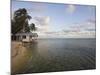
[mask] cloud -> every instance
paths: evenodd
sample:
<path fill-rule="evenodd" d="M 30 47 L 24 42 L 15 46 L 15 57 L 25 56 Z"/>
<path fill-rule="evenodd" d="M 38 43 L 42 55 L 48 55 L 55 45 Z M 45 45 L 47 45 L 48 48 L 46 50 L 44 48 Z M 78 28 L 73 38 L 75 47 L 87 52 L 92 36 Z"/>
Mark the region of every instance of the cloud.
<path fill-rule="evenodd" d="M 65 29 L 62 30 L 63 34 L 66 36 L 77 37 L 79 37 L 88 38 L 86 37 L 91 38 L 95 37 L 95 29 L 96 31 L 95 26 L 95 20 L 91 19 L 90 19 L 88 20 L 87 20 L 84 22 L 76 24 L 71 25 Z"/>
<path fill-rule="evenodd" d="M 67 12 L 72 14 L 73 13 L 75 12 L 76 8 L 76 6 L 74 5 L 70 5 L 72 4 L 68 5 L 67 10 Z"/>
<path fill-rule="evenodd" d="M 95 29 L 96 31 L 95 27 L 96 21 L 93 19 L 88 19 L 83 22 L 75 24 L 69 25 L 68 27 L 68 24 L 66 28 L 65 26 L 64 29 L 60 31 L 55 31 L 57 30 L 54 31 L 50 30 L 50 17 L 48 16 L 36 16 L 35 18 L 34 16 L 35 23 L 38 28 L 37 32 L 38 32 L 39 37 L 44 38 L 95 38 Z"/>
<path fill-rule="evenodd" d="M 50 30 L 50 24 L 49 26 L 50 22 L 50 17 L 48 16 L 36 16 L 38 17 L 34 17 L 35 23 L 38 28 L 38 30 L 36 31 L 42 32 L 46 32 Z"/>
<path fill-rule="evenodd" d="M 85 21 L 89 23 L 94 23 L 95 25 L 96 21 L 95 19 L 89 19 Z"/>
<path fill-rule="evenodd" d="M 34 18 L 36 21 L 38 25 L 43 25 L 41 26 L 49 25 L 50 19 L 51 18 L 47 16 L 41 17 L 43 16 L 37 16 L 39 17 L 34 17 Z"/>

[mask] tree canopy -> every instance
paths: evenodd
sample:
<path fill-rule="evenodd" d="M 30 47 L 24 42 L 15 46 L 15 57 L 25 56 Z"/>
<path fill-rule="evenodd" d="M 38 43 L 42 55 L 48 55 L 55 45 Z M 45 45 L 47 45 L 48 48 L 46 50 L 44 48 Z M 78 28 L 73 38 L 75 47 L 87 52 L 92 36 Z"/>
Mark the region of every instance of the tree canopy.
<path fill-rule="evenodd" d="M 19 9 L 14 12 L 13 19 L 11 21 L 11 30 L 12 34 L 15 34 L 19 32 L 29 32 L 34 30 L 35 32 L 36 28 L 34 23 L 33 23 L 29 25 L 28 21 L 29 23 L 29 21 L 32 17 L 28 14 L 26 9 L 24 8 L 20 8 L 22 9 Z"/>
<path fill-rule="evenodd" d="M 31 23 L 30 26 L 30 30 L 32 31 L 36 31 L 38 29 L 36 28 L 34 23 Z"/>

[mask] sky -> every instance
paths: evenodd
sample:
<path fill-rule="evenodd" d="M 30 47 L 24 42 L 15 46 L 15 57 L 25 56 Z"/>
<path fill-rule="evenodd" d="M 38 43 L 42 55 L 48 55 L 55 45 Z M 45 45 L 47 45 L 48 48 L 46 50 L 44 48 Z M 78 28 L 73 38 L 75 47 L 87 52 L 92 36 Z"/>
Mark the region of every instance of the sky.
<path fill-rule="evenodd" d="M 96 7 L 92 5 L 82 5 L 68 4 L 52 3 L 39 2 L 23 1 L 12 1 L 12 14 L 13 16 L 14 11 L 18 10 L 20 8 L 26 8 L 28 13 L 32 18 L 29 22 L 31 25 L 31 23 L 35 23 L 36 27 L 38 28 L 36 32 L 38 33 L 39 37 L 44 38 L 95 38 L 95 32 L 96 28 L 95 30 L 96 20 Z"/>

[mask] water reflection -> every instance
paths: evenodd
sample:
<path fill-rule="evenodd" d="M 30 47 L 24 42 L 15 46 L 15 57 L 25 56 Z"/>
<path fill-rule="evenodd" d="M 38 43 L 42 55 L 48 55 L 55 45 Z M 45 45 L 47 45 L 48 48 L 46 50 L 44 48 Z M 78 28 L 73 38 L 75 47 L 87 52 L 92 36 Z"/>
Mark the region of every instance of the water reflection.
<path fill-rule="evenodd" d="M 95 69 L 95 39 L 93 40 L 94 39 L 87 40 L 89 39 L 77 39 L 79 40 L 74 39 L 68 40 L 70 39 L 60 39 L 62 40 L 56 39 L 52 40 L 48 39 L 50 40 L 38 40 L 38 42 L 32 43 L 28 43 L 23 45 L 24 47 L 24 48 L 22 47 L 19 53 L 20 54 L 15 57 L 14 57 L 12 65 L 13 65 L 13 69 L 12 67 L 14 73 L 33 73 L 48 72 L 61 71 L 78 70 L 91 69 Z"/>

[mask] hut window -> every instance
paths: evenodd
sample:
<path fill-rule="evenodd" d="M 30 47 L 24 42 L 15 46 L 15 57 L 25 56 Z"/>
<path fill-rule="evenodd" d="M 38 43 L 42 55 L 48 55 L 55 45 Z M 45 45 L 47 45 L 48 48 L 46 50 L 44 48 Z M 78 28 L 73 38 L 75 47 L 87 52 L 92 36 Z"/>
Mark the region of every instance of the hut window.
<path fill-rule="evenodd" d="M 26 36 L 24 34 L 23 39 L 26 39 Z"/>

